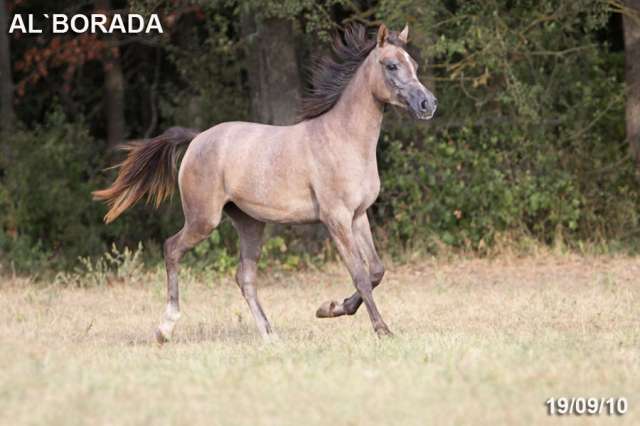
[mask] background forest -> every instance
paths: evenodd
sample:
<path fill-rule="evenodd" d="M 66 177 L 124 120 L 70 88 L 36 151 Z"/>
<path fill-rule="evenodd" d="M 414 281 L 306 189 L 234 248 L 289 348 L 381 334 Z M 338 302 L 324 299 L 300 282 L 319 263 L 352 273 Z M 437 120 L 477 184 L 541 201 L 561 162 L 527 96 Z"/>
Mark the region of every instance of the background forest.
<path fill-rule="evenodd" d="M 135 248 L 142 241 L 148 262 L 159 258 L 161 242 L 181 226 L 182 216 L 177 197 L 157 211 L 141 203 L 110 226 L 101 223 L 106 207 L 91 200 L 90 192 L 110 184 L 115 171 L 105 169 L 122 157 L 115 148 L 121 141 L 152 136 L 173 125 L 204 129 L 226 120 L 248 120 L 279 124 L 294 124 L 301 96 L 308 87 L 308 70 L 314 57 L 327 53 L 332 35 L 354 21 L 375 28 L 383 21 L 396 31 L 409 22 L 412 53 L 420 64 L 421 78 L 439 99 L 439 111 L 430 123 L 418 123 L 399 110 L 388 110 L 378 148 L 382 192 L 369 214 L 380 246 L 395 254 L 411 247 L 434 253 L 446 246 L 485 253 L 502 241 L 524 240 L 579 248 L 586 243 L 634 250 L 639 237 L 640 91 L 640 0 L 595 0 L 555 1 L 354 0 L 214 1 L 111 0 L 79 1 L 0 0 L 0 263 L 17 272 L 72 268 L 80 258 L 100 255 L 113 246 Z M 7 34 L 13 14 L 58 13 L 98 13 L 159 13 L 164 27 L 164 34 Z M 265 250 L 277 253 L 286 265 L 294 267 L 332 255 L 320 228 L 272 228 Z M 231 224 L 225 223 L 191 255 L 191 261 L 227 270 L 236 246 Z"/>

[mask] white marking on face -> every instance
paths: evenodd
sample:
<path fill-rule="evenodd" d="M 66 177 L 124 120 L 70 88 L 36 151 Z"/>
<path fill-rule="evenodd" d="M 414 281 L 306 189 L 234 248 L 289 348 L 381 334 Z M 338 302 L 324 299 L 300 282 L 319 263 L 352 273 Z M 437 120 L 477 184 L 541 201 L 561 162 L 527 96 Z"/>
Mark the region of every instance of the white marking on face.
<path fill-rule="evenodd" d="M 408 65 L 410 70 L 411 70 L 411 74 L 414 79 L 418 80 L 416 69 L 416 68 L 412 59 L 406 51 L 402 50 L 401 52 L 404 57 L 405 60 Z"/>

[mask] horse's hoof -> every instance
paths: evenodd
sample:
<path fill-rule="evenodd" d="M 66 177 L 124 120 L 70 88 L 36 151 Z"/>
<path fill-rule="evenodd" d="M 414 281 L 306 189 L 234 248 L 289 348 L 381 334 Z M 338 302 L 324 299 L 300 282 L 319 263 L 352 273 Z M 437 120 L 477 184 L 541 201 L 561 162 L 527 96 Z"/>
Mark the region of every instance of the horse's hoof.
<path fill-rule="evenodd" d="M 330 318 L 335 316 L 334 314 L 334 310 L 338 302 L 334 301 L 328 301 L 326 302 L 325 302 L 320 306 L 316 312 L 316 317 L 319 318 Z"/>
<path fill-rule="evenodd" d="M 169 342 L 170 338 L 170 336 L 165 335 L 165 333 L 161 330 L 160 326 L 155 332 L 155 337 L 158 344 L 162 345 L 165 343 Z"/>
<path fill-rule="evenodd" d="M 389 338 L 394 337 L 394 334 L 385 326 L 386 327 L 382 327 L 378 328 L 375 330 L 378 337 L 379 338 Z"/>
<path fill-rule="evenodd" d="M 278 343 L 281 341 L 279 336 L 278 334 L 274 332 L 270 332 L 270 333 L 263 335 L 263 339 L 264 343 L 270 345 Z"/>

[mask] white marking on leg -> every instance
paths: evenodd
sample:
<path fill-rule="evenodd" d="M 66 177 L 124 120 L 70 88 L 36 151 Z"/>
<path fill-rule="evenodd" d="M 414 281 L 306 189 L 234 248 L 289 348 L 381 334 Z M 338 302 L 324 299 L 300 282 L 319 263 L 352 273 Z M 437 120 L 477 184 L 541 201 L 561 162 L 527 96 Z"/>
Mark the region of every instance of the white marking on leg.
<path fill-rule="evenodd" d="M 163 321 L 159 327 L 159 331 L 166 340 L 170 340 L 176 323 L 179 319 L 181 315 L 179 310 L 173 303 L 168 303 L 164 314 Z"/>

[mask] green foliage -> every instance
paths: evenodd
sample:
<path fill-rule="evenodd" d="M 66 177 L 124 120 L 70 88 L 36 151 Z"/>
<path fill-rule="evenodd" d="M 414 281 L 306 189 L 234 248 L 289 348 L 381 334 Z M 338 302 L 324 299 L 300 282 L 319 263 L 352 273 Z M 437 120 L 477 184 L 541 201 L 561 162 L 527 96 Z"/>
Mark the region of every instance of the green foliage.
<path fill-rule="evenodd" d="M 436 240 L 450 245 L 477 248 L 490 244 L 500 233 L 524 233 L 548 244 L 560 238 L 572 241 L 626 238 L 629 229 L 638 229 L 638 200 L 633 162 L 628 158 L 622 119 L 624 100 L 621 53 L 612 52 L 598 34 L 609 20 L 606 1 L 586 0 L 574 2 L 532 1 L 448 2 L 382 1 L 377 6 L 376 16 L 395 29 L 410 23 L 410 40 L 420 48 L 423 75 L 440 100 L 440 109 L 432 126 L 422 128 L 404 118 L 388 123 L 379 151 L 383 188 L 373 216 L 390 245 Z"/>
<path fill-rule="evenodd" d="M 100 224 L 100 208 L 91 201 L 90 193 L 92 188 L 88 179 L 99 167 L 95 160 L 98 152 L 93 145 L 93 141 L 83 126 L 66 122 L 64 116 L 56 111 L 47 118 L 46 123 L 31 131 L 20 131 L 8 137 L 10 156 L 5 157 L 2 166 L 4 177 L 0 183 L 4 196 L 0 208 L 0 219 L 5 232 L 1 250 L 16 254 L 15 261 L 19 271 L 33 267 L 24 247 L 29 242 L 34 244 L 32 251 L 40 263 L 46 255 L 48 263 L 55 264 L 62 250 L 66 256 L 74 258 L 82 254 L 94 253 L 102 247 L 99 230 Z M 7 233 L 13 233 L 15 238 L 7 238 Z"/>
<path fill-rule="evenodd" d="M 223 223 L 219 228 L 213 231 L 209 238 L 199 244 L 187 255 L 184 263 L 197 269 L 211 270 L 219 273 L 228 274 L 234 272 L 239 264 L 236 233 L 228 223 Z M 266 239 L 262 247 L 261 256 L 258 265 L 259 269 L 280 268 L 286 270 L 293 270 L 305 266 L 300 252 L 291 251 L 282 235 Z"/>
<path fill-rule="evenodd" d="M 430 0 L 380 0 L 372 2 L 290 0 L 265 2 L 228 0 L 189 2 L 202 13 L 195 16 L 175 3 L 138 0 L 129 3 L 136 12 L 174 14 L 175 26 L 145 46 L 123 47 L 123 57 L 135 65 L 127 76 L 127 123 L 132 137 L 142 136 L 149 128 L 148 98 L 152 90 L 158 100 L 156 132 L 173 124 L 205 128 L 225 120 L 249 119 L 248 69 L 242 19 L 248 13 L 258 20 L 276 17 L 294 20 L 302 66 L 309 55 L 326 47 L 330 32 L 351 22 L 384 21 L 394 30 L 410 24 L 410 39 L 419 52 L 411 51 L 420 63 L 421 77 L 439 98 L 439 109 L 434 121 L 425 126 L 393 111 L 387 115 L 378 155 L 383 188 L 371 216 L 385 250 L 420 244 L 434 249 L 441 244 L 481 251 L 503 235 L 522 235 L 542 243 L 568 243 L 578 247 L 587 242 L 615 241 L 623 245 L 634 242 L 640 219 L 638 184 L 624 137 L 624 54 L 613 46 L 620 35 L 603 0 L 454 2 Z M 86 64 L 73 93 L 60 95 L 54 82 L 63 81 L 64 70 L 50 70 L 49 84 L 27 92 L 16 107 L 23 127 L 0 142 L 0 257 L 21 273 L 49 267 L 70 270 L 83 258 L 80 268 L 100 285 L 120 267 L 116 252 L 112 261 L 103 255 L 114 242 L 119 247 L 135 247 L 143 241 L 147 263 L 160 260 L 163 240 L 180 229 L 182 217 L 178 199 L 157 211 L 140 204 L 106 228 L 100 220 L 106 208 L 91 201 L 91 191 L 108 185 L 115 173 L 100 171 L 120 157 L 105 151 L 104 132 L 95 111 L 99 87 L 92 66 Z M 224 222 L 211 236 L 186 257 L 185 264 L 229 274 L 237 266 L 237 239 L 230 223 Z M 299 268 L 324 258 L 324 254 L 307 256 L 305 248 L 282 235 L 267 239 L 259 267 Z M 19 50 L 29 48 L 23 40 L 11 45 Z"/>
<path fill-rule="evenodd" d="M 4 171 L 0 184 L 0 253 L 4 263 L 12 263 L 16 271 L 25 272 L 49 268 L 57 269 L 74 267 L 80 257 L 98 256 L 106 250 L 110 244 L 117 241 L 119 246 L 134 246 L 141 241 L 147 241 L 153 231 L 167 235 L 178 227 L 175 215 L 176 205 L 166 205 L 163 214 L 155 214 L 154 221 L 149 221 L 149 216 L 152 211 L 148 206 L 141 205 L 113 226 L 105 227 L 102 220 L 106 207 L 91 200 L 91 191 L 107 185 L 111 177 L 99 173 L 111 160 L 104 156 L 105 146 L 90 136 L 84 124 L 70 121 L 55 107 L 43 123 L 30 131 L 22 130 L 8 136 L 5 141 L 9 155 L 0 159 L 0 170 Z"/>
<path fill-rule="evenodd" d="M 287 245 L 285 239 L 281 236 L 277 236 L 267 240 L 263 245 L 259 266 L 261 269 L 265 269 L 275 267 L 280 267 L 286 270 L 292 270 L 296 269 L 302 265 L 302 259 L 300 253 L 292 252 Z"/>
<path fill-rule="evenodd" d="M 7 263 L 10 269 L 20 273 L 37 271 L 50 266 L 50 260 L 51 252 L 43 248 L 43 244 L 41 240 L 34 241 L 28 236 L 9 237 L 4 231 L 0 231 L 0 259 L 4 261 L 1 263 Z"/>
<path fill-rule="evenodd" d="M 195 247 L 185 263 L 199 268 L 212 269 L 219 272 L 228 273 L 234 271 L 238 264 L 238 259 L 234 252 L 229 249 L 235 246 L 233 230 L 229 223 L 224 225 L 213 231 L 210 237 Z"/>
<path fill-rule="evenodd" d="M 398 141 L 388 143 L 385 152 L 389 161 L 382 178 L 383 183 L 382 198 L 376 209 L 376 219 L 392 241 L 407 242 L 438 240 L 452 246 L 478 248 L 492 243 L 496 234 L 511 231 L 530 233 L 547 242 L 551 242 L 558 228 L 575 231 L 581 216 L 581 195 L 574 186 L 571 174 L 559 167 L 557 158 L 542 156 L 534 170 L 524 170 L 513 164 L 515 154 L 500 147 L 498 138 L 490 132 L 475 132 L 464 128 L 439 141 L 434 137 L 427 138 L 421 150 L 412 145 L 404 146 Z"/>
<path fill-rule="evenodd" d="M 464 2 L 453 8 L 448 3 L 432 2 L 434 8 L 415 8 L 413 15 L 403 14 L 413 2 L 408 0 L 401 2 L 382 2 L 382 8 L 392 22 L 411 21 L 413 38 L 424 48 L 421 56 L 428 70 L 426 75 L 440 100 L 440 107 L 434 123 L 425 131 L 403 129 L 415 125 L 404 120 L 400 126 L 389 126 L 379 152 L 383 171 L 381 199 L 374 216 L 389 240 L 407 243 L 437 241 L 460 247 L 483 248 L 502 233 L 529 235 L 544 243 L 556 242 L 558 238 L 574 241 L 627 238 L 629 230 L 638 228 L 638 194 L 633 162 L 628 158 L 623 126 L 624 89 L 620 53 L 613 52 L 595 36 L 607 22 L 606 2 L 586 0 L 574 2 L 518 1 Z"/>
<path fill-rule="evenodd" d="M 68 286 L 87 287 L 103 286 L 115 282 L 125 282 L 130 284 L 135 282 L 140 279 L 143 267 L 142 258 L 143 244 L 139 243 L 137 249 L 133 251 L 126 247 L 122 250 L 118 249 L 115 244 L 101 256 L 95 259 L 87 257 L 80 257 L 79 260 L 80 265 L 75 267 L 72 272 L 59 272 L 53 281 L 57 284 Z"/>

